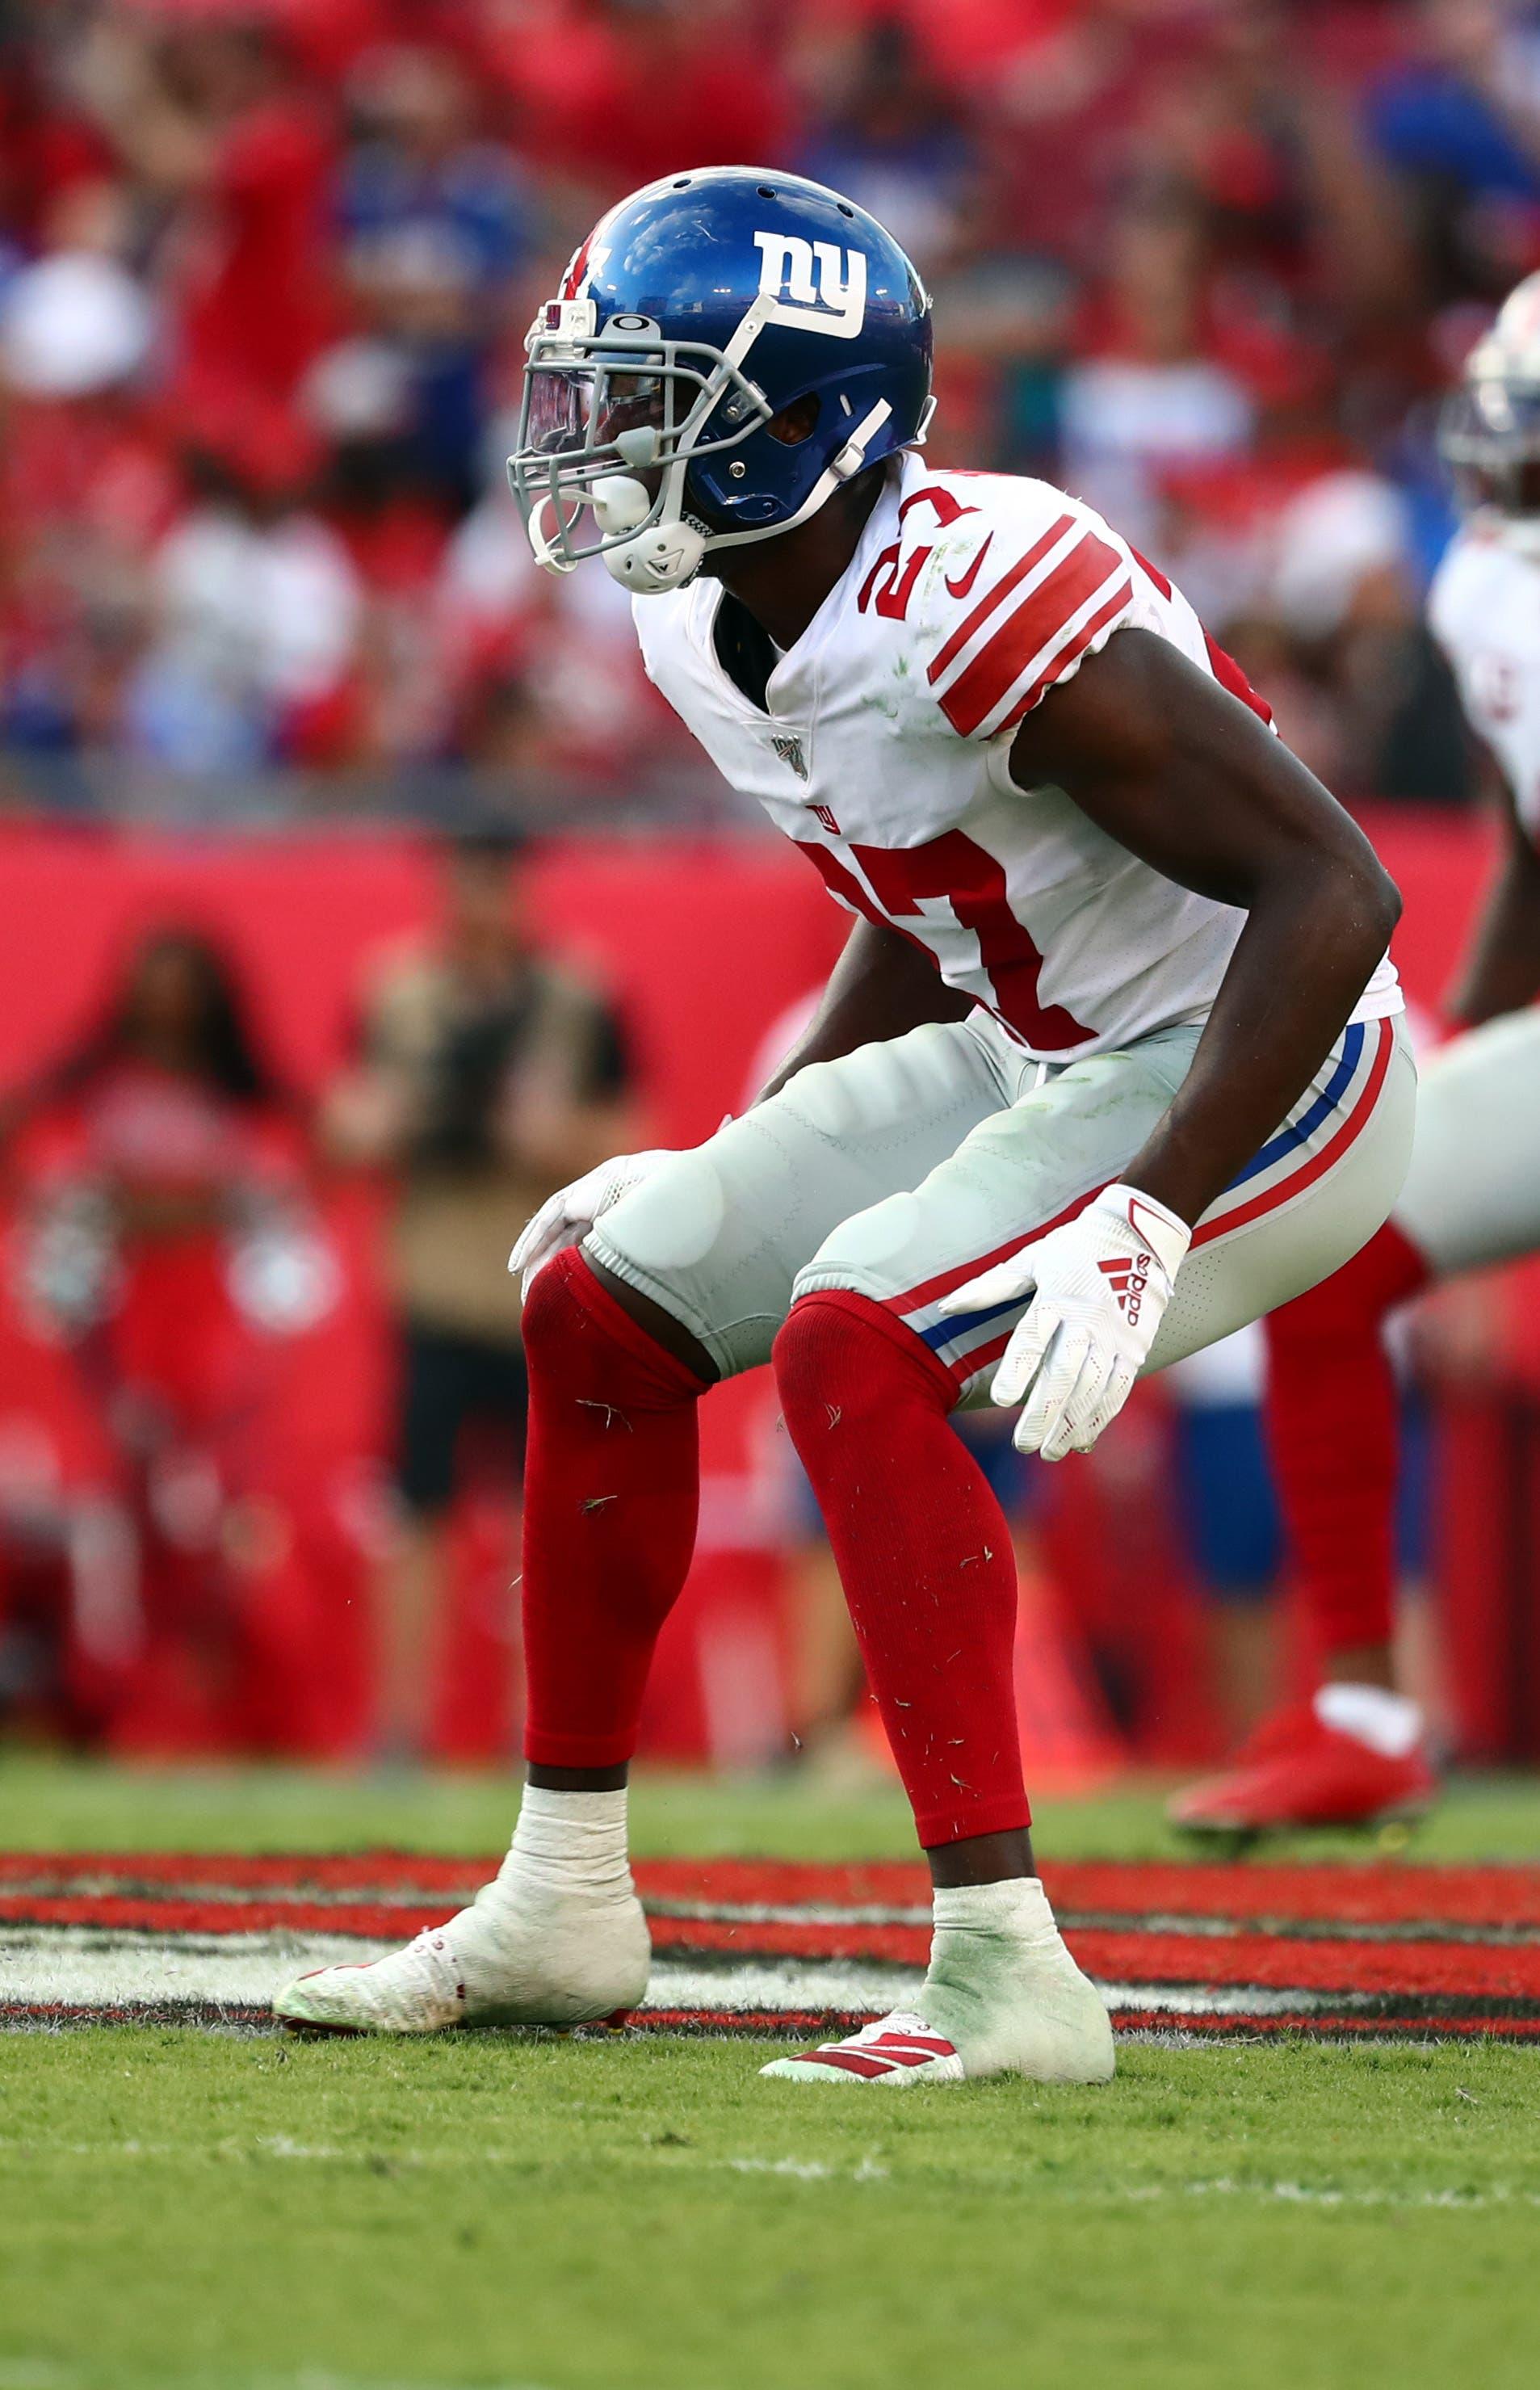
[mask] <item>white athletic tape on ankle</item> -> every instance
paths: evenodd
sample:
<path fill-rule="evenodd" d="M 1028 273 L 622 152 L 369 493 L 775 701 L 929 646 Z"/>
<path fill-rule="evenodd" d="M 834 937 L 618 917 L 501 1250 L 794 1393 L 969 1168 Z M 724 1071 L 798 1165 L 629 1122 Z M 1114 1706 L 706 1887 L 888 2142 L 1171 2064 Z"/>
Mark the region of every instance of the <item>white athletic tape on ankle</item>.
<path fill-rule="evenodd" d="M 933 1921 L 938 1931 L 1010 1932 L 1035 1937 L 1057 1933 L 1052 1911 L 1039 1878 L 1011 1878 L 990 1883 L 936 1888 L 933 1896 Z"/>
<path fill-rule="evenodd" d="M 628 1897 L 633 1888 L 628 1861 L 626 1790 L 595 1792 L 558 1792 L 533 1786 L 526 1788 L 509 1850 L 499 1879 Z"/>

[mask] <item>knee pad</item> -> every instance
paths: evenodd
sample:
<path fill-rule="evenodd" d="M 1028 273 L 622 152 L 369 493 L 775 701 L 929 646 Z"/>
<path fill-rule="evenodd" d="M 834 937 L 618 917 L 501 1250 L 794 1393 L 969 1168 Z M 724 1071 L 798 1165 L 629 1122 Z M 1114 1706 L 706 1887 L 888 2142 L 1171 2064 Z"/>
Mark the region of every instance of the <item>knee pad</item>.
<path fill-rule="evenodd" d="M 899 1290 L 922 1270 L 915 1256 L 925 1221 L 922 1207 L 914 1193 L 901 1190 L 851 1215 L 828 1234 L 806 1268 L 826 1286 L 830 1279 L 843 1279 L 859 1289 L 863 1279 Z"/>
<path fill-rule="evenodd" d="M 722 1227 L 726 1202 L 720 1176 L 705 1149 L 694 1149 L 675 1154 L 611 1208 L 596 1226 L 598 1240 L 651 1279 L 665 1279 L 671 1271 L 688 1270 L 707 1257 Z"/>

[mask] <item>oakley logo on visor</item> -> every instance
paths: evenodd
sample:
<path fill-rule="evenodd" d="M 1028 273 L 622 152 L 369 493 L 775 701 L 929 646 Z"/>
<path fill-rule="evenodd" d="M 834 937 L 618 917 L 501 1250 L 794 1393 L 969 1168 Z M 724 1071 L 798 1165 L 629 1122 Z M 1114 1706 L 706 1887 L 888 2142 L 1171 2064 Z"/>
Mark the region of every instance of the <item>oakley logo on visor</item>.
<path fill-rule="evenodd" d="M 773 302 L 769 319 L 844 339 L 854 339 L 864 328 L 866 289 L 866 259 L 860 251 L 842 251 L 835 242 L 810 242 L 801 237 L 779 232 L 757 231 L 753 238 L 762 254 L 760 292 Z"/>

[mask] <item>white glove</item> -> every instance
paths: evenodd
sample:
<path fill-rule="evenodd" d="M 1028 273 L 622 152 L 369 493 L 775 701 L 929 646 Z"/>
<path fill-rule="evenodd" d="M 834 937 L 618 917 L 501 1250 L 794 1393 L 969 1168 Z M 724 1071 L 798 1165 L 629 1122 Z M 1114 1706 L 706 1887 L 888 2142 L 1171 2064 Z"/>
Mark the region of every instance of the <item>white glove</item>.
<path fill-rule="evenodd" d="M 1106 1189 L 1076 1217 L 956 1291 L 937 1306 L 946 1316 L 987 1310 L 1031 1293 L 1031 1305 L 1014 1331 L 991 1385 L 992 1401 L 1004 1408 L 1024 1404 L 1012 1438 L 1018 1449 L 1055 1461 L 1072 1451 L 1088 1451 L 1122 1407 L 1150 1350 L 1192 1235 L 1189 1227 L 1163 1206 L 1129 1186 L 1116 1183 Z"/>
<path fill-rule="evenodd" d="M 548 1199 L 527 1223 L 514 1245 L 507 1265 L 509 1272 L 522 1272 L 522 1297 L 526 1297 L 534 1276 L 559 1250 L 580 1240 L 596 1221 L 673 1156 L 673 1150 L 660 1149 L 615 1158 L 599 1165 Z"/>

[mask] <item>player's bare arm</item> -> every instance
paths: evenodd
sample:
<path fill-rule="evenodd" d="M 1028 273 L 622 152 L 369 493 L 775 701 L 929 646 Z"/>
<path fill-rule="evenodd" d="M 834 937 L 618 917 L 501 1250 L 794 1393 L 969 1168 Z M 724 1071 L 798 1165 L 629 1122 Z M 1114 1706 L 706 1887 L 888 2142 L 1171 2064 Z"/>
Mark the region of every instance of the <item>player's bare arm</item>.
<path fill-rule="evenodd" d="M 1474 1027 L 1529 1005 L 1540 992 L 1540 853 L 1521 816 L 1508 777 L 1495 767 L 1501 820 L 1502 858 L 1490 888 L 1463 969 L 1449 1001 L 1448 1012 L 1462 1027 Z"/>
<path fill-rule="evenodd" d="M 1248 919 L 1219 988 L 1187 1079 L 1165 1118 L 1129 1164 L 1124 1178 L 1193 1225 L 1298 1099 L 1341 1032 L 1387 943 L 1401 908 L 1397 890 L 1361 832 L 1329 793 L 1253 713 L 1154 634 L 1123 630 L 1025 719 L 1011 746 L 1011 774 L 1024 790 L 1055 781 L 1120 844 L 1184 887 L 1244 910 Z"/>

